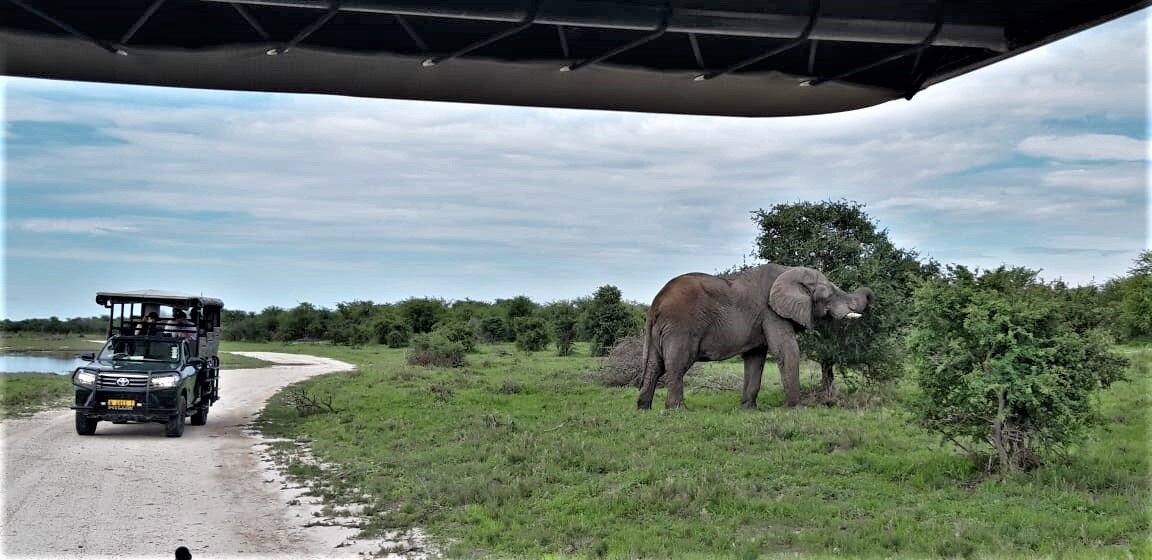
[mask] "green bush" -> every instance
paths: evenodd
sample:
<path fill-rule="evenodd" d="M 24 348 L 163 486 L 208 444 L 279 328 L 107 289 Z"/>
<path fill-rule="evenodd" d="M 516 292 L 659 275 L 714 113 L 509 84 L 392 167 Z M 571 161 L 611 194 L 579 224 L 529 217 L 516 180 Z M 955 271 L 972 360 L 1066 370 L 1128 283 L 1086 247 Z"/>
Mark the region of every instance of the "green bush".
<path fill-rule="evenodd" d="M 334 344 L 354 347 L 358 347 L 362 346 L 370 341 L 372 337 L 371 328 L 356 323 L 348 322 L 329 328 L 329 337 Z"/>
<path fill-rule="evenodd" d="M 590 337 L 592 356 L 606 356 L 619 340 L 627 336 L 638 332 L 639 326 L 629 307 L 622 302 L 622 294 L 616 286 L 606 285 L 598 288 L 586 310 L 585 321 L 585 329 Z"/>
<path fill-rule="evenodd" d="M 408 346 L 411 337 L 411 333 L 405 329 L 398 329 L 387 331 L 382 341 L 390 348 L 400 348 Z"/>
<path fill-rule="evenodd" d="M 515 343 L 517 349 L 523 351 L 539 351 L 545 349 L 549 342 L 549 337 L 547 325 L 543 319 L 536 317 L 519 317 L 515 319 L 516 342 Z"/>
<path fill-rule="evenodd" d="M 554 305 L 551 309 L 550 324 L 559 356 L 567 356 L 572 355 L 578 322 L 576 308 L 570 304 L 564 303 Z"/>
<path fill-rule="evenodd" d="M 456 321 L 438 324 L 433 332 L 440 334 L 449 341 L 458 343 L 462 345 L 466 352 L 475 352 L 477 341 L 474 331 L 465 322 Z"/>
<path fill-rule="evenodd" d="M 449 340 L 440 333 L 434 333 L 414 335 L 411 340 L 411 347 L 407 355 L 407 364 L 412 365 L 417 365 L 429 367 L 460 367 L 465 365 L 465 348 L 463 344 Z"/>
<path fill-rule="evenodd" d="M 1077 333 L 1059 291 L 1038 281 L 1035 272 L 1021 268 L 1000 268 L 977 275 L 963 267 L 953 266 L 944 277 L 925 282 L 916 292 L 910 348 L 922 393 L 915 405 L 920 423 L 939 432 L 977 458 L 981 456 L 980 448 L 991 446 L 994 453 L 988 461 L 997 463 L 1001 473 L 1040 466 L 1040 455 L 1071 444 L 1096 417 L 1093 396 L 1120 378 L 1127 361 L 1110 350 L 1110 340 L 1099 328 Z"/>
<path fill-rule="evenodd" d="M 1112 291 L 1115 295 L 1113 325 L 1119 336 L 1128 341 L 1145 340 L 1152 340 L 1152 249 L 1141 252 L 1130 270 L 1130 276 L 1112 282 Z"/>
<path fill-rule="evenodd" d="M 499 317 L 490 316 L 480 319 L 479 331 L 479 335 L 484 343 L 492 343 L 509 340 L 505 321 Z"/>

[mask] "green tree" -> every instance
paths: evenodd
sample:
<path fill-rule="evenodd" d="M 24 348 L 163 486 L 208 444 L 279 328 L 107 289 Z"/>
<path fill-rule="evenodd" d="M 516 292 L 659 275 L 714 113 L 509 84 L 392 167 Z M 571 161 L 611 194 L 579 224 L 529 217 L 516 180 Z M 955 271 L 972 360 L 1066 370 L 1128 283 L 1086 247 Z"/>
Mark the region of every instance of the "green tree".
<path fill-rule="evenodd" d="M 407 324 L 411 332 L 419 334 L 431 332 L 437 323 L 444 319 L 448 311 L 446 303 L 442 300 L 430 298 L 410 298 L 397 304 L 400 315 Z"/>
<path fill-rule="evenodd" d="M 278 339 L 284 341 L 291 341 L 305 339 L 314 339 L 318 340 L 324 338 L 327 334 L 330 312 L 325 309 L 320 309 L 308 302 L 302 302 L 290 311 L 283 313 L 284 317 L 280 323 L 280 329 L 277 334 Z"/>
<path fill-rule="evenodd" d="M 479 320 L 478 336 L 483 343 L 491 343 L 509 340 L 506 323 L 502 318 L 495 316 L 489 316 Z"/>
<path fill-rule="evenodd" d="M 568 356 L 573 354 L 573 345 L 575 341 L 578 318 L 576 309 L 572 304 L 565 302 L 559 302 L 548 307 L 549 321 L 559 356 Z"/>
<path fill-rule="evenodd" d="M 462 321 L 454 320 L 450 320 L 437 325 L 433 332 L 442 336 L 446 339 L 454 343 L 460 344 L 466 352 L 474 352 L 476 349 L 476 337 L 471 327 Z"/>
<path fill-rule="evenodd" d="M 256 316 L 257 326 L 256 332 L 259 340 L 267 341 L 276 340 L 283 340 L 280 333 L 286 317 L 286 310 L 275 306 L 270 306 L 265 308 Z"/>
<path fill-rule="evenodd" d="M 520 319 L 533 316 L 536 312 L 539 306 L 526 296 L 521 295 L 508 300 L 498 300 L 497 305 L 504 310 L 505 329 L 504 327 L 505 335 L 511 340 L 515 340 L 519 338 L 519 332 L 518 328 L 521 323 Z"/>
<path fill-rule="evenodd" d="M 1117 335 L 1125 340 L 1152 340 L 1152 250 L 1144 250 L 1135 260 L 1127 277 L 1116 281 L 1111 291 L 1114 299 L 1112 306 Z"/>
<path fill-rule="evenodd" d="M 467 323 L 475 318 L 480 318 L 491 315 L 493 306 L 491 303 L 467 299 L 452 302 L 449 308 L 449 316 L 452 320 Z"/>
<path fill-rule="evenodd" d="M 514 319 L 516 334 L 515 342 L 517 349 L 524 351 L 540 351 L 547 347 L 549 340 L 547 324 L 542 318 L 535 316 L 528 317 L 518 317 Z"/>
<path fill-rule="evenodd" d="M 910 349 L 921 393 L 914 406 L 921 424 L 939 432 L 977 458 L 979 446 L 990 445 L 1001 473 L 1039 466 L 1042 453 L 1071 444 L 1095 418 L 1093 395 L 1121 377 L 1126 361 L 1110 349 L 1110 340 L 1100 328 L 1077 332 L 1060 289 L 1039 282 L 1036 273 L 1028 269 L 1001 267 L 978 275 L 961 266 L 951 266 L 943 277 L 926 281 L 916 290 Z"/>
<path fill-rule="evenodd" d="M 630 334 L 635 334 L 640 328 L 630 307 L 623 302 L 620 290 L 616 286 L 606 285 L 598 288 L 586 308 L 585 325 L 591 344 L 591 352 L 593 356 L 605 356 L 617 341 Z"/>
<path fill-rule="evenodd" d="M 372 338 L 372 332 L 370 326 L 363 323 L 343 319 L 329 326 L 328 337 L 333 344 L 355 347 L 360 347 L 369 342 Z"/>
<path fill-rule="evenodd" d="M 407 345 L 410 333 L 407 323 L 399 318 L 392 309 L 385 312 L 379 312 L 371 322 L 371 332 L 374 339 L 378 342 L 393 347 L 402 347 Z"/>
<path fill-rule="evenodd" d="M 806 332 L 798 337 L 802 354 L 821 364 L 822 388 L 827 395 L 833 394 L 836 365 L 860 372 L 867 381 L 883 381 L 899 377 L 901 370 L 902 330 L 911 307 L 911 293 L 915 280 L 933 274 L 937 266 L 919 262 L 917 252 L 896 248 L 889 239 L 887 231 L 878 227 L 865 212 L 862 204 L 844 201 L 828 201 L 773 205 L 769 210 L 755 210 L 752 217 L 759 230 L 755 245 L 755 257 L 782 265 L 811 267 L 820 271 L 847 292 L 864 285 L 872 289 L 876 298 L 871 308 L 859 320 L 831 322 L 820 326 L 817 332 Z"/>

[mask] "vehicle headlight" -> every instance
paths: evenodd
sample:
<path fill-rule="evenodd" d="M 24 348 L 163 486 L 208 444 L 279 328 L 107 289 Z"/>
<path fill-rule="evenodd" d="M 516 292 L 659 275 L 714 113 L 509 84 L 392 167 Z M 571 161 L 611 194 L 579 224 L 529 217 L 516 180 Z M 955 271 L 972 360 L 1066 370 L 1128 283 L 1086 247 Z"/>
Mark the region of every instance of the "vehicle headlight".
<path fill-rule="evenodd" d="M 94 385 L 97 377 L 96 373 L 88 370 L 79 369 L 74 375 L 73 377 L 75 384 L 91 386 Z"/>
<path fill-rule="evenodd" d="M 176 386 L 179 377 L 175 375 L 166 375 L 162 376 L 151 377 L 151 386 L 161 388 L 170 388 Z"/>

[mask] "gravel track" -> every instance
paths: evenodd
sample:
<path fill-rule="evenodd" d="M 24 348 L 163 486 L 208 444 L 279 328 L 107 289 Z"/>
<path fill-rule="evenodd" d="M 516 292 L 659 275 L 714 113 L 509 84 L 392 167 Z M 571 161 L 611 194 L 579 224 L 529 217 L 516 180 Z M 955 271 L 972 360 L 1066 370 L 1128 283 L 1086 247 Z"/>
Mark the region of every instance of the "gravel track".
<path fill-rule="evenodd" d="M 286 385 L 315 375 L 353 369 L 352 365 L 325 358 L 292 354 L 245 352 L 239 353 L 279 364 L 269 368 L 222 371 L 219 403 L 212 407 L 206 426 L 187 426 L 182 438 L 165 438 L 163 424 L 99 424 L 95 436 L 78 436 L 73 429 L 73 411 L 56 409 L 0 423 L 0 440 L 3 444 L 2 515 L 0 522 L 0 550 L 5 558 L 172 558 L 176 546 L 188 546 L 195 558 L 359 558 L 373 548 L 370 543 L 348 543 L 355 529 L 303 526 L 311 519 L 286 504 L 283 482 L 261 458 L 262 445 L 247 428 L 270 396 Z"/>

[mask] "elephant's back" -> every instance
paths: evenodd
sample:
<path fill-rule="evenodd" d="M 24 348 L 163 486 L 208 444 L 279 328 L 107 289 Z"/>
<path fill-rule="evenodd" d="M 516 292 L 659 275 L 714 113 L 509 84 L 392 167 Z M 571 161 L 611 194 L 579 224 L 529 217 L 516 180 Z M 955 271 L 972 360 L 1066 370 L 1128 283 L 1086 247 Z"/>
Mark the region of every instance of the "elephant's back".
<path fill-rule="evenodd" d="M 731 284 L 729 280 L 705 273 L 693 272 L 680 275 L 670 280 L 657 294 L 654 299 L 649 311 L 650 316 L 657 316 L 670 314 L 692 313 L 705 306 L 705 302 L 710 300 L 714 302 L 715 299 L 730 290 Z"/>

